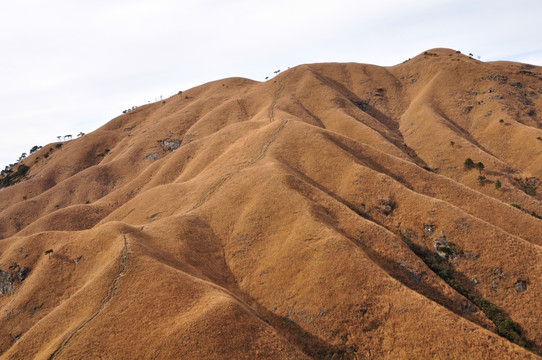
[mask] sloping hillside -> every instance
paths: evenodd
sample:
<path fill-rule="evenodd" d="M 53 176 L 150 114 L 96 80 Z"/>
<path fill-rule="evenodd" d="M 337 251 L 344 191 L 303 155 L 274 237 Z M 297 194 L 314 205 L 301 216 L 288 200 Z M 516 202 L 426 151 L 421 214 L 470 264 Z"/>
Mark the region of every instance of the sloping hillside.
<path fill-rule="evenodd" d="M 539 358 L 542 353 L 542 204 L 539 187 L 542 171 L 542 67 L 506 62 L 484 63 L 449 49 L 432 49 L 392 68 L 352 63 L 301 64 L 264 83 L 238 78 L 219 80 L 183 92 L 163 101 L 139 107 L 114 119 L 96 131 L 60 145 L 51 143 L 21 162 L 30 169 L 0 191 L 0 359 L 138 358 L 143 359 L 230 359 L 497 358 Z"/>

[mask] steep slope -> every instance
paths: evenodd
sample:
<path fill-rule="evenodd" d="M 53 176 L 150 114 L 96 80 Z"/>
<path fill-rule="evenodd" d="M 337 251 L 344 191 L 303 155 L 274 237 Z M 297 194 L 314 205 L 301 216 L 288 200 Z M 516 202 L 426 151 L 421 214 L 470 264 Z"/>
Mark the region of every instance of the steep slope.
<path fill-rule="evenodd" d="M 112 358 L 279 358 L 539 358 L 542 351 L 542 283 L 542 219 L 542 200 L 536 189 L 542 176 L 542 68 L 516 63 L 483 63 L 448 49 L 432 49 L 397 66 L 387 68 L 360 64 L 314 64 L 295 67 L 264 83 L 234 78 L 209 83 L 121 115 L 92 133 L 60 145 L 50 144 L 22 162 L 30 168 L 23 181 L 0 190 L 0 308 L 4 315 L 0 336 L 0 358 Z M 484 163 L 484 169 L 465 169 L 465 158 Z"/>

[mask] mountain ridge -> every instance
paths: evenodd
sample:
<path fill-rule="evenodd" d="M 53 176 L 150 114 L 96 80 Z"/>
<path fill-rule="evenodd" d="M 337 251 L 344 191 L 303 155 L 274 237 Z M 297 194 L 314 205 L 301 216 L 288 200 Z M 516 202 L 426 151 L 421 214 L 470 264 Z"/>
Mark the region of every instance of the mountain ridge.
<path fill-rule="evenodd" d="M 20 162 L 30 167 L 23 181 L 0 190 L 0 283 L 10 289 L 0 297 L 0 307 L 8 319 L 0 332 L 0 358 L 134 357 L 139 358 L 335 358 L 492 357 L 539 358 L 542 348 L 540 308 L 542 244 L 542 200 L 536 189 L 542 176 L 541 67 L 504 62 L 484 63 L 450 49 L 431 49 L 401 64 L 388 67 L 351 63 L 309 64 L 291 68 L 262 83 L 240 77 L 209 82 L 159 102 L 139 107 L 115 118 L 94 132 L 64 143 L 48 145 Z M 480 170 L 464 168 L 466 157 L 484 165 Z M 22 281 L 17 277 L 25 267 L 31 270 Z M 136 318 L 144 327 L 132 326 Z"/>

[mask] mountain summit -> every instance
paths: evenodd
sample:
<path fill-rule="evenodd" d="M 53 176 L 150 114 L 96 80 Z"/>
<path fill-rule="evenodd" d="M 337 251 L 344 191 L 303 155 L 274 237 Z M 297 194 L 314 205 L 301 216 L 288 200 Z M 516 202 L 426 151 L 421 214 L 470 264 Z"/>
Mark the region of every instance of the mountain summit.
<path fill-rule="evenodd" d="M 91 133 L 69 141 L 47 145 L 20 162 L 12 173 L 4 175 L 0 192 L 0 359 L 262 359 L 539 358 L 542 353 L 542 202 L 539 188 L 542 177 L 542 67 L 508 62 L 485 63 L 450 49 L 432 49 L 391 68 L 353 63 L 306 64 L 285 71 L 265 82 L 231 78 L 208 83 L 155 103 L 130 110 Z"/>

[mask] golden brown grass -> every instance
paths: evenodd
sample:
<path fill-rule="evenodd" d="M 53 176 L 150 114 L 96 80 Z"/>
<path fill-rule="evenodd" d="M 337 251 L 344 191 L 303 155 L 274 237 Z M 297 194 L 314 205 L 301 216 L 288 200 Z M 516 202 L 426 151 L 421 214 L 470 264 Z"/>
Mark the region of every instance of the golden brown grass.
<path fill-rule="evenodd" d="M 238 78 L 224 79 L 196 87 L 158 103 L 143 106 L 114 119 L 96 131 L 56 148 L 50 144 L 23 161 L 31 167 L 24 181 L 0 190 L 0 270 L 14 274 L 13 263 L 32 269 L 24 282 L 14 281 L 15 290 L 0 296 L 0 350 L 2 359 L 136 358 L 147 359 L 247 359 L 480 358 L 537 358 L 542 348 L 542 235 L 542 221 L 531 214 L 542 214 L 542 199 L 528 179 L 542 178 L 542 100 L 542 68 L 507 62 L 484 63 L 447 49 L 433 49 L 395 67 L 357 64 L 314 64 L 295 67 L 264 83 Z M 508 340 L 484 312 L 479 298 L 491 304 L 518 327 L 529 351 Z M 463 168 L 467 157 L 485 165 L 483 172 Z M 435 241 L 445 242 L 445 259 L 435 254 Z M 178 138 L 182 145 L 174 151 L 166 148 Z M 519 293 L 515 284 L 524 281 L 527 289 Z"/>

